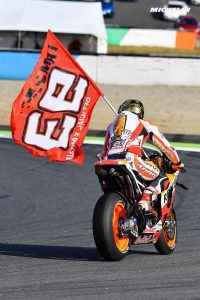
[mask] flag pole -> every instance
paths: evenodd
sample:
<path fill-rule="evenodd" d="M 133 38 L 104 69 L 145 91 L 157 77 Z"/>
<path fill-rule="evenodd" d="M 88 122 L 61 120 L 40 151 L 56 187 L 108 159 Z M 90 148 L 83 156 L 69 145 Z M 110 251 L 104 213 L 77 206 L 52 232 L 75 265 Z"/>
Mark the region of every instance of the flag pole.
<path fill-rule="evenodd" d="M 103 97 L 102 95 L 103 99 L 109 107 L 113 112 L 116 116 L 117 115 L 117 111 L 116 110 L 112 104 L 107 98 L 104 94 Z"/>

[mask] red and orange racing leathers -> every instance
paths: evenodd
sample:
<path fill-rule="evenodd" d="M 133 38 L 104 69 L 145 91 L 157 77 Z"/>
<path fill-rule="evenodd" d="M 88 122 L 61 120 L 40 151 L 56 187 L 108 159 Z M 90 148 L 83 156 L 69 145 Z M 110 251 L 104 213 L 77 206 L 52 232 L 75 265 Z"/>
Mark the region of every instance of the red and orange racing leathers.
<path fill-rule="evenodd" d="M 120 154 L 125 153 L 130 153 L 131 155 L 132 166 L 144 180 L 151 182 L 145 190 L 143 194 L 143 200 L 142 198 L 141 203 L 147 211 L 149 207 L 145 207 L 145 203 L 147 204 L 146 200 L 153 199 L 152 196 L 160 193 L 163 189 L 163 182 L 167 180 L 166 176 L 162 174 L 159 168 L 154 164 L 149 161 L 142 158 L 143 150 L 144 143 L 148 141 L 152 142 L 155 146 L 159 148 L 169 159 L 173 164 L 178 164 L 180 161 L 179 157 L 175 149 L 174 150 L 166 139 L 160 132 L 157 127 L 152 125 L 148 122 L 141 119 L 139 119 L 137 115 L 128 111 L 123 111 L 122 113 L 117 115 L 113 122 L 108 126 L 106 133 L 103 155 L 103 159 L 114 157 Z"/>

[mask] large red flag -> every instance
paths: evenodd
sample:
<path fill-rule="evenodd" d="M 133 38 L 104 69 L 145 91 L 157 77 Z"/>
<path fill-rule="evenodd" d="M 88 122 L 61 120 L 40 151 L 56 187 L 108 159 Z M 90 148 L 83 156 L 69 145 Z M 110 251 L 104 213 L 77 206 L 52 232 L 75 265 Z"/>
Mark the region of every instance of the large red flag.
<path fill-rule="evenodd" d="M 88 130 L 89 121 L 91 117 L 92 111 L 97 101 L 102 94 L 100 90 L 75 60 L 51 31 L 49 31 L 39 59 L 31 75 L 25 83 L 13 104 L 11 119 L 11 125 L 13 138 L 16 143 L 21 145 L 30 151 L 33 155 L 47 157 L 51 160 L 60 161 L 72 161 L 78 163 L 82 163 L 84 159 L 84 154 L 82 148 L 82 144 L 85 136 Z"/>

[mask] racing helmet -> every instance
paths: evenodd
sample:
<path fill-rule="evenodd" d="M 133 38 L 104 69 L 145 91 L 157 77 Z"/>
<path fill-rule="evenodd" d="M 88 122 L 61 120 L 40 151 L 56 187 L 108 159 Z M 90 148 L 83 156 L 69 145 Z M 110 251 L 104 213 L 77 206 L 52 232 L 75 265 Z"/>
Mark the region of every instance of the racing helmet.
<path fill-rule="evenodd" d="M 118 113 L 120 113 L 124 111 L 129 111 L 137 115 L 141 119 L 143 119 L 144 115 L 144 107 L 142 102 L 138 100 L 134 99 L 128 99 L 124 101 L 120 106 L 118 110 Z"/>

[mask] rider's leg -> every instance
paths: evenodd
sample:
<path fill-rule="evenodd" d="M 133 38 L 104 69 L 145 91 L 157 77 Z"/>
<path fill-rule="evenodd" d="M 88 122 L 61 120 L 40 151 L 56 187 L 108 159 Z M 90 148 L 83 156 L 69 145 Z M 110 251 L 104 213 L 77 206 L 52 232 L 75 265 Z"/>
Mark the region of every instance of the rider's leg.
<path fill-rule="evenodd" d="M 156 190 L 150 186 L 144 190 L 143 193 L 141 200 L 138 203 L 142 208 L 145 212 L 145 214 L 150 216 L 157 217 L 158 215 L 157 211 L 154 208 L 153 202 L 157 201 L 158 195 Z"/>
<path fill-rule="evenodd" d="M 151 217 L 156 218 L 158 217 L 158 213 L 155 208 L 158 200 L 158 195 L 160 195 L 162 191 L 166 189 L 166 185 L 168 184 L 168 180 L 164 173 L 161 172 L 157 178 L 152 182 L 151 183 L 144 191 L 141 199 L 138 203 L 144 210 L 146 214 L 150 216 Z"/>
<path fill-rule="evenodd" d="M 143 192 L 143 194 L 139 202 L 138 203 L 146 217 L 147 217 L 147 222 L 154 224 L 158 219 L 158 211 L 155 207 L 159 206 L 153 204 L 158 204 L 158 195 L 164 190 L 163 187 L 163 182 L 165 182 L 167 178 L 166 177 L 164 173 L 152 162 L 147 160 L 145 160 L 140 157 L 133 155 L 132 158 L 132 165 L 133 169 L 137 171 L 140 176 L 147 182 L 149 182 L 149 184 Z"/>
<path fill-rule="evenodd" d="M 154 211 L 152 206 L 152 202 L 157 199 L 157 192 L 156 187 L 158 183 L 156 182 L 160 180 L 160 169 L 152 162 L 148 160 L 145 160 L 140 157 L 132 155 L 132 165 L 133 167 L 144 180 L 149 183 L 148 187 L 144 190 L 141 200 L 140 199 L 139 204 L 143 209 L 144 211 L 156 215 L 156 211 Z"/>
<path fill-rule="evenodd" d="M 135 169 L 142 178 L 147 182 L 149 182 L 149 184 L 145 190 L 144 189 L 143 194 L 141 200 L 139 201 L 139 205 L 143 208 L 145 212 L 156 217 L 157 217 L 157 213 L 153 206 L 154 201 L 156 201 L 159 195 L 163 189 L 162 184 L 163 186 L 163 181 L 167 179 L 164 173 L 152 162 L 148 160 L 145 160 L 140 157 L 133 155 L 132 158 L 132 163 L 133 169 Z"/>

